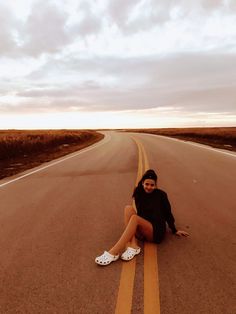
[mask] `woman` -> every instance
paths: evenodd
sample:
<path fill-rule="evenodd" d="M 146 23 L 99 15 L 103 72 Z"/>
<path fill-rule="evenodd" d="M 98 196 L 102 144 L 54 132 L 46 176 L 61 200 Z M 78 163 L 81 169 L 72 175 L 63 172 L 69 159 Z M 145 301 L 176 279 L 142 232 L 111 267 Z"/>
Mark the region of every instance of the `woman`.
<path fill-rule="evenodd" d="M 120 257 L 122 259 L 127 261 L 132 259 L 135 255 L 139 254 L 141 250 L 137 243 L 137 239 L 156 243 L 160 243 L 164 238 L 166 231 L 166 221 L 169 227 L 172 231 L 172 233 L 178 236 L 190 236 L 186 231 L 177 230 L 175 226 L 175 220 L 171 212 L 171 207 L 166 193 L 163 191 L 157 188 L 157 176 L 154 170 L 148 169 L 144 174 L 137 187 L 134 189 L 133 196 L 137 210 L 137 214 L 133 206 L 125 206 L 125 224 L 126 228 L 118 241 L 109 251 L 105 251 L 101 256 L 96 257 L 95 261 L 97 264 L 105 266 L 116 260 Z"/>

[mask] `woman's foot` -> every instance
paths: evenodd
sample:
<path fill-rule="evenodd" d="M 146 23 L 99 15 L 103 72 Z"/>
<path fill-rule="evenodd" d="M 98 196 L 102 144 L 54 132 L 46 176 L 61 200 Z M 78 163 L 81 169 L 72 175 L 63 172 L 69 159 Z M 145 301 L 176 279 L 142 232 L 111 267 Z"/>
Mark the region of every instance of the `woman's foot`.
<path fill-rule="evenodd" d="M 131 260 L 132 259 L 141 252 L 141 248 L 137 247 L 139 248 L 136 248 L 128 247 L 125 252 L 121 255 L 121 259 L 127 261 Z"/>
<path fill-rule="evenodd" d="M 119 256 L 120 255 L 113 255 L 106 251 L 104 251 L 104 253 L 102 255 L 95 258 L 95 263 L 97 263 L 99 265 L 105 266 L 110 264 L 112 262 L 118 260 Z"/>

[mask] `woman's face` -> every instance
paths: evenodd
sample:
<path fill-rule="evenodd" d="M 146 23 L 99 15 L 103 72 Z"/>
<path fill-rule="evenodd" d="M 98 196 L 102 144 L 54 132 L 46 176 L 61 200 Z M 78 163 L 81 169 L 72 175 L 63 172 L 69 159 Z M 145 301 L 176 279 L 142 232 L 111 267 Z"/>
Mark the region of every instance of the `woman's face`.
<path fill-rule="evenodd" d="M 156 187 L 156 183 L 155 180 L 151 179 L 145 179 L 143 183 L 142 184 L 144 189 L 146 193 L 152 193 Z"/>

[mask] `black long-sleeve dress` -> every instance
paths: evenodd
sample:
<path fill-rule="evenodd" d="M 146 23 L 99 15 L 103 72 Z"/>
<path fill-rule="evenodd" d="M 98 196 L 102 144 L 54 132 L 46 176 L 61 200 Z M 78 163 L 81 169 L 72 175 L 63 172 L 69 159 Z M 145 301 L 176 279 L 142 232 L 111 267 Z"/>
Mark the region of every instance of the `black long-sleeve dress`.
<path fill-rule="evenodd" d="M 134 193 L 135 204 L 137 209 L 137 214 L 152 223 L 153 229 L 153 239 L 155 243 L 160 243 L 163 239 L 165 235 L 166 231 L 166 221 L 169 227 L 172 231 L 172 233 L 176 233 L 177 230 L 175 226 L 175 220 L 172 214 L 171 210 L 171 206 L 167 196 L 166 192 L 160 189 L 156 189 L 150 193 L 146 193 L 142 187 L 138 193 Z"/>

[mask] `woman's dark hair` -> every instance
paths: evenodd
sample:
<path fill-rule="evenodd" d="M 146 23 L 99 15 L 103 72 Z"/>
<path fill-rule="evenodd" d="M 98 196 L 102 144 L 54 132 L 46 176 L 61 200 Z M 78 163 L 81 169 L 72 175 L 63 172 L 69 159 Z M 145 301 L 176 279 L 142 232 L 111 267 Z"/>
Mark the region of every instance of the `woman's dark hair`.
<path fill-rule="evenodd" d="M 147 179 L 151 179 L 155 181 L 156 183 L 157 181 L 157 175 L 154 170 L 150 169 L 146 171 L 143 175 L 137 186 L 134 190 L 132 197 L 134 197 L 139 193 L 144 190 L 143 189 L 142 183 Z"/>

